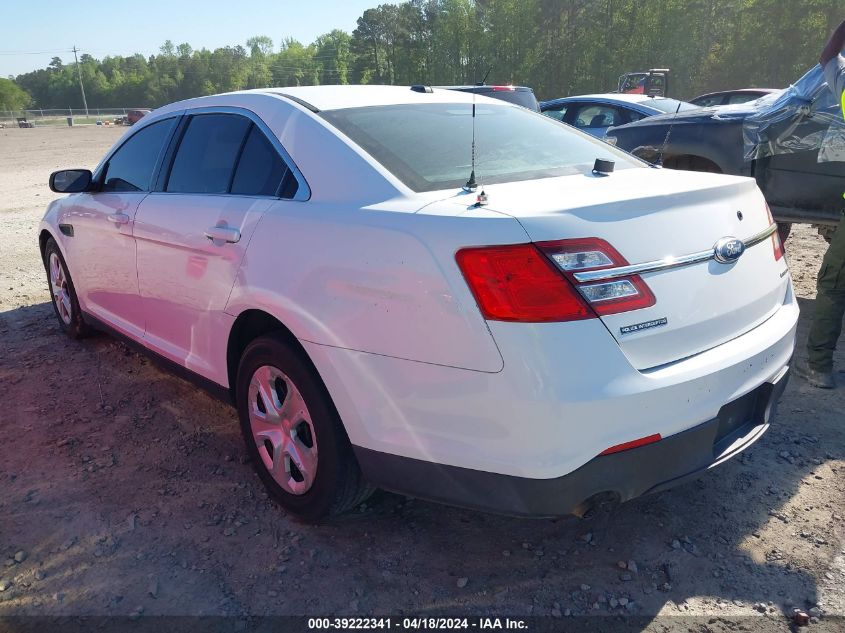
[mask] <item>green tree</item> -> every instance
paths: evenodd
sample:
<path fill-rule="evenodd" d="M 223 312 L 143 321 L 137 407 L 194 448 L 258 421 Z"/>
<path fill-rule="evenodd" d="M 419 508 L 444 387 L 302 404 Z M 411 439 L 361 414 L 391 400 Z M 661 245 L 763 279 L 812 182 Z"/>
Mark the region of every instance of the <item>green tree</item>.
<path fill-rule="evenodd" d="M 0 109 L 5 110 L 20 110 L 30 105 L 31 99 L 30 95 L 10 79 L 0 78 Z"/>
<path fill-rule="evenodd" d="M 243 45 L 196 51 L 187 43 L 164 42 L 157 55 L 108 56 L 100 61 L 85 53 L 79 59 L 90 107 L 150 107 L 194 96 L 256 87 L 346 83 L 426 83 L 434 85 L 474 83 L 488 75 L 488 83 L 512 83 L 532 86 L 540 99 L 613 90 L 621 73 L 657 67 L 671 67 L 670 94 L 690 98 L 704 91 L 751 86 L 786 87 L 814 63 L 827 34 L 842 17 L 841 0 L 532 0 L 408 0 L 392 4 L 374 3 L 362 13 L 352 34 L 337 29 L 321 35 L 311 45 L 284 37 L 277 52 L 269 36 L 254 36 Z M 54 57 L 46 68 L 17 76 L 14 83 L 40 108 L 82 107 L 75 65 Z"/>
<path fill-rule="evenodd" d="M 349 72 L 352 59 L 351 44 L 352 37 L 344 31 L 336 29 L 317 38 L 314 44 L 314 53 L 313 58 L 316 68 L 318 83 L 323 84 L 349 84 Z"/>

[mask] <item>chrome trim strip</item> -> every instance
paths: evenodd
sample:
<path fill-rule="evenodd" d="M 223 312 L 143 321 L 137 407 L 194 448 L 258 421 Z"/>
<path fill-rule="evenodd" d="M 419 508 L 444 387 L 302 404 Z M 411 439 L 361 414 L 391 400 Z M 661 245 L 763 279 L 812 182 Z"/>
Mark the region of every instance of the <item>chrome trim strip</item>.
<path fill-rule="evenodd" d="M 580 283 L 612 279 L 638 274 L 662 271 L 708 261 L 714 258 L 715 254 L 713 248 L 711 249 L 677 257 L 669 257 L 659 260 L 599 270 L 574 273 L 574 279 Z M 777 224 L 772 224 L 764 230 L 743 241 L 746 249 L 763 242 L 777 231 Z"/>
<path fill-rule="evenodd" d="M 574 273 L 574 278 L 579 282 L 586 282 L 623 277 L 636 274 L 641 274 L 685 266 L 709 260 L 714 257 L 714 253 L 711 249 L 679 257 L 669 257 L 659 260 L 600 270 Z"/>
<path fill-rule="evenodd" d="M 763 231 L 743 241 L 746 249 L 766 240 L 766 239 L 774 234 L 777 230 L 777 224 L 773 223 Z"/>

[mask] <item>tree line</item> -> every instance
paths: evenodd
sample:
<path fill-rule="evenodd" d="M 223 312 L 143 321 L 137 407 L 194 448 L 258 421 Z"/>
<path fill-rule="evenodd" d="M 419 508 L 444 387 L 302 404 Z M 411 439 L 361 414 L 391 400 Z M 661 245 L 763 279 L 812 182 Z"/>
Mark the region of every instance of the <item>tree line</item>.
<path fill-rule="evenodd" d="M 548 0 L 409 0 L 395 4 L 385 4 L 363 11 L 352 34 L 334 29 L 307 45 L 287 37 L 275 42 L 269 35 L 254 36 L 241 45 L 195 50 L 187 43 L 164 42 L 158 54 L 97 58 L 85 53 L 78 60 L 89 107 L 153 107 L 181 99 L 233 90 L 277 86 L 360 83 L 444 85 L 474 83 L 487 77 L 488 83 L 510 83 L 532 86 L 540 99 L 614 90 L 620 73 L 660 66 L 671 68 L 670 95 L 685 99 L 715 89 L 786 86 L 814 64 L 827 35 L 843 19 L 841 0 Z M 76 67 L 55 56 L 48 67 L 20 75 L 0 86 L 0 107 L 82 108 Z"/>

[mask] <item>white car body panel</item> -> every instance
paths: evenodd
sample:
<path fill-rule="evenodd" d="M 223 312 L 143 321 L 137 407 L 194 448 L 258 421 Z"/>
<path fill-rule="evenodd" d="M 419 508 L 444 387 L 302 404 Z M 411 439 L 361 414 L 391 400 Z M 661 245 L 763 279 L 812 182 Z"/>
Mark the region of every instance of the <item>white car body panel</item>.
<path fill-rule="evenodd" d="M 673 170 L 626 170 L 604 178 L 577 176 L 487 187 L 490 208 L 517 218 L 534 242 L 572 237 L 599 237 L 609 242 L 632 264 L 676 257 L 711 249 L 719 239 L 729 236 L 746 239 L 766 229 L 770 224 L 764 199 L 753 179 Z M 789 281 L 785 259 L 775 261 L 772 241 L 750 248 L 737 263 L 728 267 L 713 261 L 643 276 L 658 301 L 653 307 L 606 316 L 602 319 L 636 368 L 645 369 L 683 358 L 721 344 L 762 323 L 782 305 Z M 621 327 L 667 317 L 668 325 L 620 336 Z"/>
<path fill-rule="evenodd" d="M 720 407 L 781 374 L 791 358 L 799 309 L 791 289 L 785 305 L 771 319 L 741 337 L 686 360 L 649 373 L 636 372 L 597 320 L 560 324 L 491 323 L 491 329 L 506 362 L 502 373 L 490 374 L 441 367 L 305 343 L 305 347 L 326 382 L 354 445 L 435 463 L 528 478 L 551 479 L 573 471 L 609 447 L 655 433 L 670 436 L 715 417 Z"/>
<path fill-rule="evenodd" d="M 260 308 L 278 317 L 302 341 L 435 364 L 489 372 L 501 371 L 503 361 L 473 298 L 454 263 L 454 254 L 461 246 L 476 239 L 482 222 L 486 242 L 507 243 L 527 240 L 524 232 L 514 219 L 487 212 L 459 216 L 417 215 L 364 209 L 352 215 L 346 207 L 311 200 L 307 205 L 281 201 L 266 213 L 251 245 L 248 265 L 241 270 L 226 311 L 235 316 L 248 309 Z"/>
<path fill-rule="evenodd" d="M 135 263 L 136 246 L 132 236 L 133 223 L 138 206 L 146 193 L 107 192 L 93 196 L 89 194 L 77 194 L 73 200 L 79 204 L 62 204 L 55 224 L 71 224 L 76 232 L 74 239 L 61 240 L 65 245 L 65 258 L 78 263 L 73 274 L 80 304 L 84 310 L 137 338 L 143 337 L 144 324 L 139 298 Z M 126 215 L 126 224 L 117 224 L 109 219 L 115 214 Z"/>
<path fill-rule="evenodd" d="M 352 141 L 285 93 L 324 109 L 398 103 L 472 103 L 474 99 L 509 108 L 502 102 L 453 91 L 415 92 L 407 88 L 342 86 L 250 91 L 189 100 L 153 111 L 126 134 L 162 118 L 201 108 L 240 108 L 260 119 L 290 155 L 310 188 L 308 200 L 158 193 L 130 195 L 73 194 L 50 205 L 40 228 L 55 237 L 76 283 L 82 309 L 129 338 L 222 387 L 230 387 L 226 348 L 234 322 L 247 311 L 260 310 L 278 319 L 302 345 L 326 385 L 353 446 L 421 461 L 525 478 L 548 479 L 569 474 L 609 447 L 658 433 L 667 438 L 714 418 L 725 404 L 783 376 L 793 352 L 798 309 L 784 259 L 776 262 L 770 240 L 752 247 L 731 267 L 708 263 L 642 275 L 658 302 L 650 308 L 573 322 L 515 323 L 485 320 L 454 258 L 460 248 L 591 237 L 608 240 L 631 264 L 709 249 L 722 236 L 748 237 L 769 226 L 761 193 L 749 179 L 632 167 L 607 176 L 570 176 L 487 186 L 488 206 L 473 206 L 475 196 L 456 190 L 414 193 Z M 668 325 L 620 338 L 619 327 L 667 315 Z M 224 224 L 241 232 L 237 243 L 212 243 L 203 231 Z M 103 217 L 109 208 L 122 208 L 131 221 L 117 227 Z M 66 221 L 80 227 L 70 239 L 57 226 Z"/>
<path fill-rule="evenodd" d="M 261 216 L 273 202 L 265 198 L 167 193 L 150 193 L 139 206 L 134 227 L 134 235 L 137 246 L 137 276 L 145 325 L 145 343 L 155 351 L 216 382 L 227 383 L 225 356 L 227 336 L 220 336 L 234 320 L 224 311 L 247 248 Z M 215 227 L 235 228 L 241 235 L 236 244 L 207 239 L 204 232 Z"/>

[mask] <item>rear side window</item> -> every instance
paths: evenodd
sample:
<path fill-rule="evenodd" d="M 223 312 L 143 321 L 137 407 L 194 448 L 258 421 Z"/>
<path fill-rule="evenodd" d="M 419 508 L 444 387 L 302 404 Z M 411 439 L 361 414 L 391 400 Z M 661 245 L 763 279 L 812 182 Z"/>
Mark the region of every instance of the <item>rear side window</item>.
<path fill-rule="evenodd" d="M 723 100 L 723 95 L 716 95 L 714 96 L 705 97 L 697 99 L 694 103 L 696 106 L 703 107 L 710 107 L 714 106 L 721 105 Z"/>
<path fill-rule="evenodd" d="M 225 114 L 205 114 L 192 116 L 182 138 L 175 156 L 166 188 L 167 192 L 188 193 L 228 193 L 232 181 L 234 170 L 252 122 L 241 116 Z"/>
<path fill-rule="evenodd" d="M 510 103 L 524 107 L 534 111 L 539 111 L 539 104 L 533 92 L 526 90 L 496 90 L 482 93 L 486 96 L 498 99 Z"/>
<path fill-rule="evenodd" d="M 756 99 L 760 96 L 752 93 L 735 93 L 737 94 L 730 95 L 726 102 L 729 104 L 742 104 Z"/>
<path fill-rule="evenodd" d="M 578 113 L 574 123 L 575 126 L 581 128 L 602 128 L 619 125 L 623 123 L 621 114 L 615 107 L 598 104 L 582 106 Z"/>
<path fill-rule="evenodd" d="M 125 192 L 144 192 L 150 190 L 153 173 L 165 144 L 170 135 L 176 120 L 172 118 L 148 125 L 129 138 L 110 159 L 106 168 L 102 191 Z"/>
<path fill-rule="evenodd" d="M 231 193 L 242 195 L 262 195 L 269 196 L 276 195 L 287 170 L 286 165 L 279 154 L 266 137 L 257 127 L 253 126 L 245 144 L 232 182 Z"/>
<path fill-rule="evenodd" d="M 563 105 L 553 106 L 543 111 L 542 114 L 551 118 L 559 121 L 563 121 L 565 116 L 567 112 L 567 104 L 561 104 Z"/>

